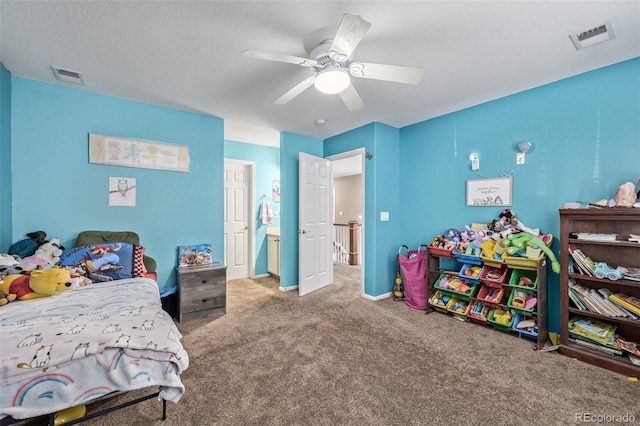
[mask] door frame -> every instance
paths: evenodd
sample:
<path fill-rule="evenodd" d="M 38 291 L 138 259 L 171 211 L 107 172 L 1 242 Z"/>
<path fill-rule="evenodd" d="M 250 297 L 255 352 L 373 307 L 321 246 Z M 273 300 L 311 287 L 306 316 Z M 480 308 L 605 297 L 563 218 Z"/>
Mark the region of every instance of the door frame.
<path fill-rule="evenodd" d="M 255 242 L 255 223 L 256 211 L 255 188 L 255 171 L 256 165 L 254 161 L 242 160 L 224 157 L 225 170 L 227 162 L 248 166 L 250 176 L 247 180 L 249 185 L 248 192 L 249 202 L 248 207 L 248 213 L 247 217 L 249 218 L 248 229 L 247 252 L 248 272 L 249 278 L 255 278 L 255 249 L 256 251 Z M 225 212 L 227 206 L 224 206 Z"/>
<path fill-rule="evenodd" d="M 366 230 L 365 224 L 366 200 L 365 181 L 366 183 L 365 166 L 365 148 L 361 147 L 356 149 L 328 156 L 325 158 L 331 161 L 352 157 L 357 155 L 361 155 L 362 167 L 361 166 L 362 176 L 362 189 L 361 187 L 362 205 L 361 242 L 360 250 L 362 251 L 361 258 L 361 296 L 366 296 L 365 291 L 365 270 L 366 254 L 365 250 Z M 334 200 L 332 195 L 331 205 L 334 212 Z M 333 183 L 333 166 L 331 172 L 332 174 L 331 179 Z"/>

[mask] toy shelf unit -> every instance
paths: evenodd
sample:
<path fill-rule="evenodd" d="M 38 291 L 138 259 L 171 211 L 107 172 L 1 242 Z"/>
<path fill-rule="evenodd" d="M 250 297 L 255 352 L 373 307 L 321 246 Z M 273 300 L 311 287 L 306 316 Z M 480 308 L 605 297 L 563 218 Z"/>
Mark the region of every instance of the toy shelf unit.
<path fill-rule="evenodd" d="M 634 343 L 640 343 L 640 308 L 632 303 L 640 304 L 640 242 L 632 241 L 640 232 L 640 209 L 628 208 L 590 208 L 586 209 L 560 209 L 561 265 L 560 283 L 561 287 L 560 345 L 559 352 L 564 355 L 623 374 L 640 378 L 640 365 L 633 363 L 640 358 L 634 356 Z"/>
<path fill-rule="evenodd" d="M 535 342 L 537 349 L 541 349 L 548 341 L 547 314 L 547 261 L 544 255 L 534 259 L 519 258 L 513 262 L 485 259 L 479 256 L 455 255 L 445 251 L 429 250 L 427 256 L 427 313 L 435 311 L 454 315 L 462 319 L 484 325 L 491 326 L 495 329 L 531 339 Z"/>

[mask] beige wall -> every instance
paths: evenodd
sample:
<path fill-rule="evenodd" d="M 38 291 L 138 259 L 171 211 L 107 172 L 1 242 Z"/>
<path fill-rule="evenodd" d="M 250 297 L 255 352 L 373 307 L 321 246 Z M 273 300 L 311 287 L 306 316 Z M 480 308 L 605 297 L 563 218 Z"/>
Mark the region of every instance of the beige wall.
<path fill-rule="evenodd" d="M 352 220 L 361 222 L 361 218 L 357 217 L 362 215 L 363 208 L 362 201 L 362 175 L 358 174 L 334 179 L 335 201 L 334 205 L 335 211 L 335 223 L 345 224 Z"/>

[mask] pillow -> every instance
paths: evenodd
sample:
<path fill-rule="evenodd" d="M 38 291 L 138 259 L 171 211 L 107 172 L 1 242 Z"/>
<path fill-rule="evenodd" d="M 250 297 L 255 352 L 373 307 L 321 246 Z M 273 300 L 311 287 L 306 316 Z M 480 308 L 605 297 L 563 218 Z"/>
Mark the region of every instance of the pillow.
<path fill-rule="evenodd" d="M 142 246 L 138 245 L 133 245 L 133 260 L 132 275 L 135 277 L 145 276 L 148 272 L 145 266 L 144 261 L 144 255 L 146 248 Z"/>
<path fill-rule="evenodd" d="M 60 266 L 64 266 L 81 267 L 86 271 L 86 275 L 95 283 L 115 280 L 133 277 L 134 253 L 134 245 L 129 243 L 118 242 L 112 243 L 95 244 L 77 247 L 64 251 L 61 257 Z"/>

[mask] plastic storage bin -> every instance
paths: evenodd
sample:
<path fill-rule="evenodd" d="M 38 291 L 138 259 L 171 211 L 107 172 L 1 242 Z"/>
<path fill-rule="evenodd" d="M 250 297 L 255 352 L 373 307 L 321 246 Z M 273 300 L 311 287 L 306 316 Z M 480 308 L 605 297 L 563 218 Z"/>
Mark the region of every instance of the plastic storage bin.
<path fill-rule="evenodd" d="M 485 304 L 479 300 L 474 300 L 471 304 L 467 313 L 467 317 L 474 322 L 482 324 L 488 324 L 488 317 L 491 307 Z"/>
<path fill-rule="evenodd" d="M 498 308 L 494 308 L 490 310 L 488 320 L 492 325 L 492 326 L 498 330 L 507 332 L 511 332 L 511 328 L 515 319 L 516 313 L 512 310 L 503 310 Z M 509 321 L 501 321 L 500 318 L 505 317 Z"/>
<path fill-rule="evenodd" d="M 454 250 L 453 252 L 453 256 L 463 263 L 477 265 L 481 265 L 482 261 L 479 255 L 471 255 L 467 254 Z"/>
<path fill-rule="evenodd" d="M 518 289 L 513 289 L 507 303 L 507 306 L 521 312 L 525 313 L 531 313 L 536 311 L 537 303 L 536 293 Z M 522 306 L 521 302 L 524 302 L 524 306 Z"/>
<path fill-rule="evenodd" d="M 506 283 L 509 276 L 509 270 L 506 265 L 500 265 L 499 267 L 485 266 L 482 271 L 480 279 L 487 285 L 494 287 L 500 288 L 502 284 Z"/>
<path fill-rule="evenodd" d="M 442 293 L 441 291 L 436 291 L 433 295 L 429 300 L 429 304 L 437 310 L 446 314 L 447 310 L 447 304 L 451 297 Z"/>
<path fill-rule="evenodd" d="M 523 336 L 536 340 L 538 336 L 538 328 L 537 319 L 534 317 L 524 315 L 520 313 L 516 313 L 515 317 L 513 322 L 512 329 L 513 330 Z M 526 322 L 524 321 L 529 321 L 533 322 L 534 326 L 529 328 L 530 327 L 522 328 L 517 328 L 520 324 Z"/>
<path fill-rule="evenodd" d="M 470 306 L 470 302 L 466 300 L 462 300 L 452 296 L 447 304 L 447 311 L 455 315 L 462 318 L 466 317 Z"/>
<path fill-rule="evenodd" d="M 479 265 L 471 264 L 464 264 L 460 271 L 460 276 L 464 278 L 468 282 L 479 284 L 481 275 L 483 271 L 483 267 Z"/>
<path fill-rule="evenodd" d="M 428 249 L 431 254 L 435 256 L 444 257 L 452 257 L 452 250 L 449 250 L 442 248 L 432 246 L 428 246 Z"/>
<path fill-rule="evenodd" d="M 441 274 L 438 280 L 434 285 L 434 288 L 463 298 L 467 300 L 472 297 L 477 293 L 479 285 L 478 284 L 470 283 L 458 276 L 446 274 Z"/>
<path fill-rule="evenodd" d="M 513 269 L 513 271 L 509 280 L 509 285 L 518 289 L 527 290 L 531 291 L 537 289 L 537 272 L 535 271 L 517 269 Z"/>
<path fill-rule="evenodd" d="M 497 307 L 503 301 L 505 293 L 505 289 L 503 287 L 497 288 L 488 286 L 483 284 L 480 289 L 478 293 L 477 298 L 486 304 L 493 307 Z"/>

